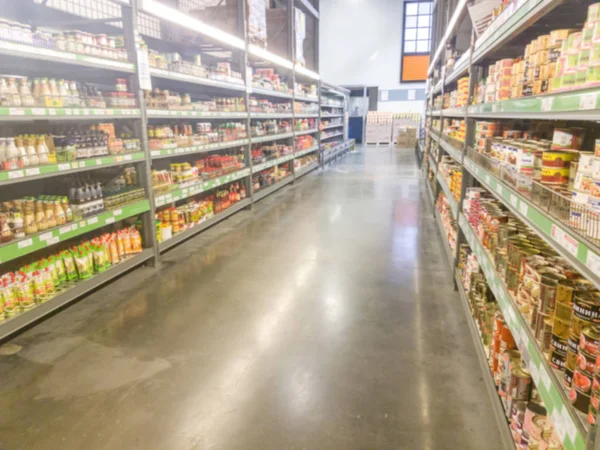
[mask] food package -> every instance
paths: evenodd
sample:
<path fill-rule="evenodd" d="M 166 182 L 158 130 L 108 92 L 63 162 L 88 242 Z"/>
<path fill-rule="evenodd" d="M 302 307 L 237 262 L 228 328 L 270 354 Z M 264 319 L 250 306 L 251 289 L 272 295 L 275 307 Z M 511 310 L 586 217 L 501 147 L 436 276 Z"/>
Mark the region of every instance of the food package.
<path fill-rule="evenodd" d="M 260 45 L 265 48 L 267 44 L 267 32 L 266 9 L 266 0 L 247 0 L 247 14 L 248 34 L 251 44 Z"/>

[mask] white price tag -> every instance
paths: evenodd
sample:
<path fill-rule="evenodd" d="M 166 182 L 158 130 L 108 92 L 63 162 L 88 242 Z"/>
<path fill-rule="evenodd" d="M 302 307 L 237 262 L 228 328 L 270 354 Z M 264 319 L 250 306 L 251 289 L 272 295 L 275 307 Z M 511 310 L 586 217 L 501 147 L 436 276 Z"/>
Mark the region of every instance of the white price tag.
<path fill-rule="evenodd" d="M 90 115 L 90 110 L 86 108 L 85 107 L 82 111 L 84 116 Z"/>
<path fill-rule="evenodd" d="M 592 272 L 596 273 L 600 273 L 600 257 L 588 249 L 586 264 L 586 265 Z"/>
<path fill-rule="evenodd" d="M 130 154 L 126 154 L 128 155 L 124 155 L 124 160 L 127 161 L 131 161 L 132 159 L 132 155 Z"/>
<path fill-rule="evenodd" d="M 102 165 L 102 160 L 100 159 L 96 159 L 96 165 Z"/>
<path fill-rule="evenodd" d="M 518 204 L 518 200 L 517 196 L 511 193 L 510 196 L 510 202 L 512 206 L 516 208 Z"/>
<path fill-rule="evenodd" d="M 53 236 L 52 232 L 49 232 L 42 234 L 39 236 L 39 240 L 42 241 L 48 241 Z"/>
<path fill-rule="evenodd" d="M 39 175 L 40 173 L 40 169 L 38 168 L 32 168 L 30 169 L 26 169 L 25 172 L 26 176 L 32 176 Z"/>
<path fill-rule="evenodd" d="M 11 179 L 16 179 L 21 178 L 24 176 L 24 172 L 21 170 L 15 170 L 17 171 L 12 171 L 8 173 L 8 178 Z"/>
<path fill-rule="evenodd" d="M 528 205 L 523 201 L 521 201 L 519 205 L 519 210 L 522 215 L 526 217 L 527 217 L 528 213 Z"/>
<path fill-rule="evenodd" d="M 503 188 L 501 184 L 499 183 L 497 183 L 495 187 L 496 190 L 499 195 L 503 195 Z"/>
<path fill-rule="evenodd" d="M 51 108 L 49 109 L 48 110 L 48 114 L 51 116 L 56 116 L 57 114 L 57 113 L 56 109 L 52 108 Z"/>
<path fill-rule="evenodd" d="M 64 163 L 62 164 L 58 164 L 58 171 L 60 171 L 69 170 L 71 168 L 69 163 Z"/>
<path fill-rule="evenodd" d="M 110 217 L 106 219 L 105 224 L 107 225 L 111 224 L 115 222 L 115 218 L 114 217 Z"/>
<path fill-rule="evenodd" d="M 25 115 L 25 109 L 21 108 L 9 108 L 9 114 L 12 116 L 21 116 Z"/>
<path fill-rule="evenodd" d="M 59 242 L 59 238 L 58 236 L 54 236 L 47 240 L 47 245 L 53 245 Z"/>
<path fill-rule="evenodd" d="M 564 424 L 563 418 L 559 411 L 556 409 L 553 413 L 551 417 L 552 419 L 552 423 L 557 434 L 561 442 L 564 441 L 565 436 L 566 432 Z"/>
<path fill-rule="evenodd" d="M 152 91 L 152 82 L 151 78 L 149 62 L 148 51 L 140 48 L 137 52 L 137 56 L 138 78 L 140 88 L 147 91 Z"/>
<path fill-rule="evenodd" d="M 122 214 L 122 209 L 118 209 L 113 211 L 113 216 L 118 216 Z"/>
<path fill-rule="evenodd" d="M 61 234 L 61 235 L 71 231 L 71 226 L 69 225 L 64 227 L 63 227 L 59 230 L 59 234 Z"/>
<path fill-rule="evenodd" d="M 541 105 L 541 111 L 544 112 L 548 112 L 552 110 L 552 108 L 554 97 L 544 97 L 546 98 L 542 98 Z"/>
<path fill-rule="evenodd" d="M 74 231 L 78 229 L 78 225 L 77 223 L 73 223 L 71 226 L 71 231 Z"/>
<path fill-rule="evenodd" d="M 32 115 L 35 115 L 42 116 L 46 115 L 46 109 L 42 108 L 32 108 Z"/>
<path fill-rule="evenodd" d="M 31 238 L 20 241 L 18 244 L 18 248 L 21 249 L 26 248 L 32 245 L 33 243 L 32 238 Z"/>
<path fill-rule="evenodd" d="M 552 383 L 548 374 L 546 371 L 547 370 L 542 370 L 541 369 L 540 374 L 541 383 L 544 384 L 547 390 L 550 391 L 550 389 L 552 385 Z"/>
<path fill-rule="evenodd" d="M 563 231 L 555 225 L 552 225 L 551 234 L 554 240 L 573 255 L 577 257 L 578 249 L 578 242 L 567 234 L 567 233 Z"/>
<path fill-rule="evenodd" d="M 105 115 L 105 110 L 101 109 L 94 109 L 94 115 Z"/>
<path fill-rule="evenodd" d="M 580 98 L 579 109 L 582 110 L 592 110 L 596 109 L 597 92 L 592 92 L 592 93 L 582 94 L 581 93 Z"/>
<path fill-rule="evenodd" d="M 70 109 L 65 109 L 65 113 L 67 116 L 71 116 L 73 113 L 74 112 Z"/>
<path fill-rule="evenodd" d="M 154 150 L 155 151 L 151 151 L 151 156 L 154 157 L 160 156 L 160 151 Z"/>
<path fill-rule="evenodd" d="M 529 366 L 529 370 L 533 380 L 537 386 L 539 383 L 540 378 L 539 371 L 535 363 L 531 362 L 531 363 Z"/>

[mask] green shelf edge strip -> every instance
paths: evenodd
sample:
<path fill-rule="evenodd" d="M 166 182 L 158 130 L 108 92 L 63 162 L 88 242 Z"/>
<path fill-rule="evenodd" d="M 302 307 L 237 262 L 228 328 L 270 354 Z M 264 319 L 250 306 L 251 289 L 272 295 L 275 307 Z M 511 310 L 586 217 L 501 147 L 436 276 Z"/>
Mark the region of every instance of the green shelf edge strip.
<path fill-rule="evenodd" d="M 51 58 L 60 63 L 74 63 L 81 62 L 93 64 L 109 70 L 119 70 L 132 73 L 135 69 L 135 65 L 128 62 L 68 52 L 32 46 L 25 44 L 16 43 L 0 40 L 0 53 L 4 50 L 20 52 L 25 57 L 35 59 L 40 59 Z M 44 58 L 39 58 L 40 55 Z"/>
<path fill-rule="evenodd" d="M 593 111 L 600 110 L 600 89 L 597 87 L 589 87 L 581 89 L 553 93 L 532 97 L 527 97 L 519 99 L 501 101 L 470 106 L 468 112 L 469 115 L 476 116 L 477 114 L 500 113 L 513 113 L 517 114 L 528 113 L 547 113 L 549 114 L 565 112 Z"/>
<path fill-rule="evenodd" d="M 290 133 L 279 134 L 277 135 L 257 136 L 250 138 L 252 139 L 252 143 L 259 143 L 266 142 L 294 137 L 294 133 L 290 131 Z"/>
<path fill-rule="evenodd" d="M 473 175 L 488 189 L 499 197 L 507 206 L 511 206 L 517 216 L 534 225 L 543 233 L 543 237 L 562 250 L 563 254 L 570 255 L 570 259 L 575 267 L 582 266 L 598 276 L 594 277 L 589 277 L 596 286 L 600 286 L 600 256 L 593 251 L 575 234 L 569 231 L 546 215 L 543 211 L 514 191 L 486 170 L 466 157 L 463 166 Z"/>
<path fill-rule="evenodd" d="M 528 363 L 528 368 L 549 413 L 556 431 L 566 450 L 584 450 L 586 446 L 586 437 L 578 428 L 573 420 L 569 411 L 571 407 L 566 395 L 562 395 L 557 389 L 563 389 L 559 382 L 554 375 L 548 364 L 544 364 L 545 359 L 536 343 L 532 341 L 531 334 L 526 330 L 526 326 L 520 313 L 514 304 L 503 282 L 499 277 L 487 253 L 475 235 L 470 225 L 464 216 L 460 213 L 459 220 L 459 225 L 464 234 L 467 241 L 477 257 L 488 283 L 496 298 L 507 323 L 524 358 Z"/>
<path fill-rule="evenodd" d="M 106 211 L 91 217 L 64 225 L 60 227 L 12 242 L 6 244 L 0 247 L 0 263 L 4 263 L 52 246 L 70 239 L 130 217 L 149 211 L 150 208 L 149 201 L 146 199 L 122 207 L 118 209 Z"/>
<path fill-rule="evenodd" d="M 244 119 L 248 117 L 248 112 L 215 112 L 193 111 L 164 110 L 148 109 L 147 113 L 149 118 L 175 117 L 194 118 L 199 118 L 210 119 L 214 118 L 233 119 Z"/>
<path fill-rule="evenodd" d="M 0 117 L 63 117 L 81 117 L 81 118 L 101 116 L 108 118 L 115 116 L 130 116 L 133 118 L 140 118 L 140 109 L 98 108 L 60 108 L 26 107 L 0 107 Z"/>
<path fill-rule="evenodd" d="M 266 162 L 258 164 L 252 167 L 252 173 L 254 174 L 277 165 L 290 161 L 299 156 L 295 154 L 289 154 L 291 155 L 286 155 Z"/>
<path fill-rule="evenodd" d="M 153 150 L 150 151 L 151 158 L 155 158 L 169 156 L 176 156 L 184 154 L 189 154 L 205 152 L 247 145 L 250 141 L 247 139 L 243 139 L 241 140 L 224 142 L 200 146 L 193 146 L 169 149 Z"/>
<path fill-rule="evenodd" d="M 451 209 L 454 219 L 457 219 L 458 205 L 456 201 L 452 195 L 450 190 L 448 186 L 442 176 L 441 172 L 436 172 L 436 177 L 450 204 Z"/>
<path fill-rule="evenodd" d="M 191 197 L 218 187 L 227 183 L 235 181 L 250 175 L 250 168 L 246 168 L 217 178 L 197 183 L 188 187 L 182 188 L 177 187 L 172 189 L 169 193 L 158 196 L 155 199 L 155 204 L 157 208 L 177 201 Z"/>
<path fill-rule="evenodd" d="M 144 152 L 136 152 L 127 154 L 112 156 L 106 156 L 73 161 L 27 168 L 8 171 L 0 171 L 0 181 L 6 181 L 13 180 L 26 181 L 29 177 L 33 178 L 42 175 L 47 175 L 67 173 L 72 170 L 78 170 L 86 168 L 101 168 L 109 166 L 116 163 L 140 161 L 144 160 Z"/>

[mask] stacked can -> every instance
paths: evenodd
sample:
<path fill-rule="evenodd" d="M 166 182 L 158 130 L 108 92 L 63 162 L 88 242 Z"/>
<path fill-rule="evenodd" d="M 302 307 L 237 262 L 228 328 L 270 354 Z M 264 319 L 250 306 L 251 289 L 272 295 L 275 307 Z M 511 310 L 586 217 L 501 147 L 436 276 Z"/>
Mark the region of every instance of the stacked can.
<path fill-rule="evenodd" d="M 571 336 L 569 342 L 571 347 L 573 337 L 578 336 L 577 347 L 577 353 L 571 386 L 570 399 L 576 409 L 595 417 L 595 413 L 589 412 L 596 361 L 598 357 L 600 342 L 600 300 L 600 296 L 597 292 L 578 291 L 573 293 L 573 313 L 571 323 Z M 596 407 L 599 402 L 595 401 Z"/>
<path fill-rule="evenodd" d="M 512 69 L 513 63 L 513 59 L 504 59 L 496 62 L 494 70 L 495 88 L 494 87 L 496 101 L 500 101 L 510 99 L 511 95 Z"/>
<path fill-rule="evenodd" d="M 456 102 L 456 107 L 463 107 L 467 105 L 469 96 L 469 77 L 463 77 L 458 80 L 457 85 L 458 83 L 458 88 Z"/>

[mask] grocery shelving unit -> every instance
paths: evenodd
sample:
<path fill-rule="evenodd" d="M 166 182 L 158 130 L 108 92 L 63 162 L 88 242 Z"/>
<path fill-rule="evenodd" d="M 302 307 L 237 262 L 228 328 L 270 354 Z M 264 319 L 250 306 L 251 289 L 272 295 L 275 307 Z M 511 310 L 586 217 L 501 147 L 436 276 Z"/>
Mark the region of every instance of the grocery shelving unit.
<path fill-rule="evenodd" d="M 321 160 L 323 165 L 333 161 L 346 153 L 353 148 L 353 143 L 348 140 L 348 109 L 350 90 L 322 82 L 320 92 L 320 110 L 321 132 L 319 137 L 319 141 L 322 151 L 322 156 Z M 335 141 L 336 145 L 331 146 L 327 150 L 324 145 Z"/>
<path fill-rule="evenodd" d="M 64 2 L 15 2 L 3 12 L 10 20 L 18 21 L 20 7 L 27 7 L 25 15 L 35 16 L 41 25 L 67 29 L 90 27 L 96 33 L 123 34 L 127 61 L 47 48 L 0 39 L 0 52 L 6 72 L 25 70 L 31 76 L 44 76 L 46 70 L 54 77 L 75 78 L 79 74 L 92 80 L 125 78 L 137 101 L 137 108 L 64 108 L 0 107 L 0 121 L 4 128 L 29 124 L 94 124 L 100 121 L 125 122 L 141 142 L 141 151 L 123 154 L 0 171 L 0 188 L 17 190 L 24 189 L 34 182 L 51 182 L 58 177 L 127 165 L 135 167 L 138 181 L 146 193 L 143 199 L 114 210 L 107 210 L 79 221 L 0 245 L 0 277 L 5 263 L 75 239 L 95 230 L 111 229 L 113 224 L 140 217 L 142 224 L 143 251 L 101 273 L 78 283 L 39 305 L 0 322 L 0 340 L 7 338 L 89 292 L 136 267 L 145 264 L 159 271 L 162 253 L 256 202 L 346 152 L 354 144 L 347 140 L 347 90 L 322 82 L 318 73 L 318 51 L 314 49 L 306 59 L 308 68 L 296 63 L 293 34 L 289 32 L 287 50 L 284 57 L 260 48 L 250 41 L 246 28 L 246 1 L 238 2 L 238 24 L 236 32 L 226 32 L 197 19 L 184 4 L 176 7 L 157 0 L 99 0 L 95 2 L 84 0 L 71 0 Z M 175 185 L 167 192 L 154 195 L 151 170 L 154 165 L 179 157 L 223 150 L 243 148 L 246 165 L 243 169 L 223 176 L 182 187 Z M 248 196 L 223 211 L 159 244 L 155 228 L 156 210 L 233 182 L 243 182 Z M 217 112 L 162 110 L 147 107 L 143 93 L 150 85 L 206 97 L 214 95 L 243 97 L 248 106 L 250 96 L 291 102 L 291 113 Z M 245 122 L 248 135 L 245 139 L 186 147 L 150 149 L 147 126 L 160 120 L 174 122 L 192 119 L 211 121 L 230 120 Z M 145 54 L 146 49 L 140 46 L 140 37 L 151 46 L 166 51 L 194 51 L 203 53 L 210 61 L 223 59 L 242 74 L 241 80 L 197 76 L 149 66 Z M 321 148 L 320 121 L 326 106 L 321 107 L 321 94 L 336 97 L 341 101 L 340 117 L 345 118 L 338 137 L 342 140 L 331 152 Z M 285 142 L 293 147 L 296 137 L 313 135 L 317 144 L 254 166 L 250 152 L 253 144 L 264 142 Z M 249 72 L 252 67 L 272 68 L 284 74 L 289 81 L 290 91 L 282 92 L 253 85 Z M 251 175 L 279 164 L 290 164 L 290 175 L 274 184 L 253 193 Z M 292 126 L 289 132 L 253 137 L 248 130 L 253 120 L 282 119 L 291 121 Z M 287 0 L 288 30 L 294 30 L 294 5 L 318 22 L 318 10 L 309 1 Z M 295 129 L 295 119 L 314 119 L 316 126 L 310 129 Z M 312 96 L 303 95 L 296 87 L 296 82 L 316 86 Z M 295 160 L 315 152 L 317 159 L 296 169 Z M 296 112 L 297 103 L 313 106 L 310 112 Z M 318 32 L 315 45 L 318 50 Z"/>
<path fill-rule="evenodd" d="M 434 3 L 434 51 L 428 73 L 426 116 L 430 123 L 437 121 L 435 127 L 426 127 L 426 137 L 422 143 L 424 172 L 433 176 L 434 186 L 426 181 L 428 196 L 434 203 L 443 191 L 451 206 L 452 213 L 457 223 L 457 250 L 449 257 L 456 288 L 460 295 L 490 398 L 505 448 L 515 449 L 504 411 L 491 376 L 486 353 L 473 319 L 457 268 L 460 244 L 467 243 L 476 256 L 505 320 L 528 367 L 563 447 L 570 450 L 600 449 L 600 440 L 597 436 L 597 425 L 588 425 L 587 418 L 573 407 L 557 373 L 551 366 L 503 281 L 496 271 L 492 259 L 461 211 L 466 189 L 477 183 L 486 189 L 596 287 L 600 289 L 600 241 L 592 238 L 576 228 L 553 210 L 551 202 L 543 207 L 515 188 L 502 166 L 474 150 L 476 121 L 490 119 L 584 121 L 597 122 L 600 115 L 600 88 L 592 87 L 474 105 L 469 104 L 475 93 L 475 84 L 483 77 L 483 68 L 498 60 L 522 55 L 526 44 L 538 36 L 559 28 L 581 28 L 589 2 L 574 2 L 542 0 L 511 1 L 487 29 L 477 36 L 470 21 L 466 1 L 439 0 Z M 464 107 L 440 109 L 434 106 L 433 98 L 454 89 L 459 78 L 469 76 L 468 102 Z M 438 168 L 443 155 L 452 157 L 462 170 L 462 188 L 459 200 L 455 202 Z M 464 143 L 446 136 L 442 133 L 444 120 L 449 118 L 463 119 L 466 124 L 466 137 Z M 447 44 L 450 40 L 462 54 L 454 63 L 451 69 L 447 69 L 445 56 Z M 438 211 L 433 208 L 443 239 L 444 233 Z M 458 37 L 459 30 L 468 31 L 468 39 Z M 449 250 L 448 242 L 444 242 L 445 251 Z"/>

